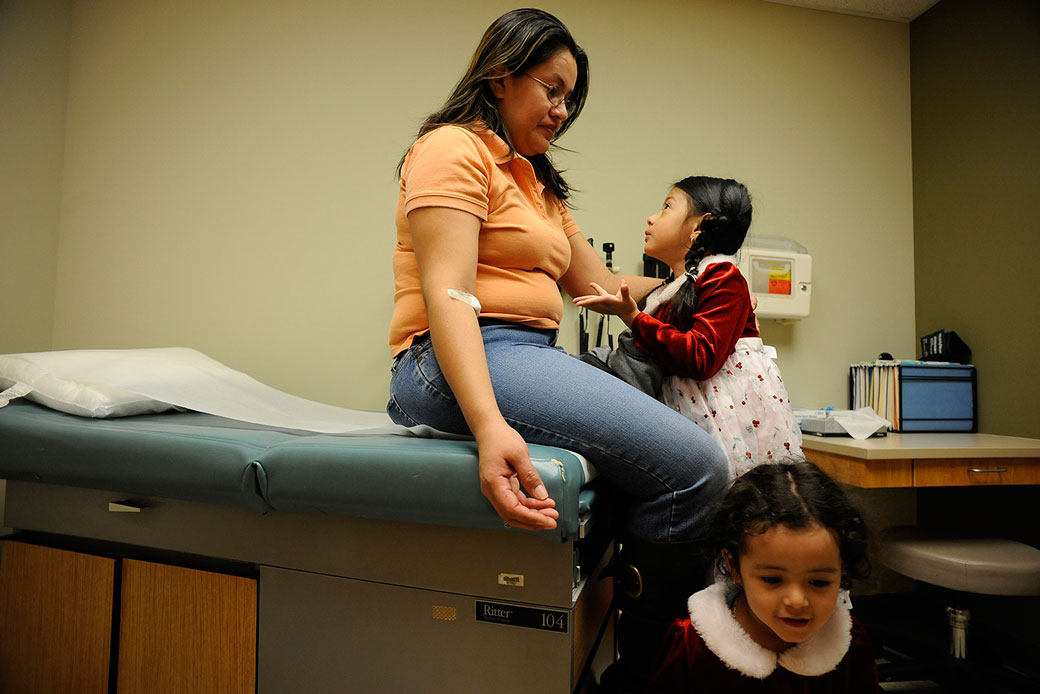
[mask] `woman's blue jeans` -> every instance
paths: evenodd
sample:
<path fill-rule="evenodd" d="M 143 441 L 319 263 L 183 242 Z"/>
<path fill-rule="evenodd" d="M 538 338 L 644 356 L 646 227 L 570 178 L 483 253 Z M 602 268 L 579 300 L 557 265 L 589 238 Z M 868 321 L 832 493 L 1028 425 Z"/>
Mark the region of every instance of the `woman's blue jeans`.
<path fill-rule="evenodd" d="M 693 540 L 701 534 L 710 504 L 723 493 L 728 479 L 728 466 L 724 453 L 706 433 L 682 415 L 609 374 L 571 356 L 555 345 L 557 332 L 501 323 L 481 325 L 490 375 L 498 406 L 507 421 L 527 442 L 555 446 L 583 454 L 628 502 L 621 528 L 622 538 L 667 542 Z M 418 338 L 393 362 L 388 413 L 394 422 L 407 426 L 423 424 L 454 434 L 471 433 L 437 362 L 429 335 Z"/>

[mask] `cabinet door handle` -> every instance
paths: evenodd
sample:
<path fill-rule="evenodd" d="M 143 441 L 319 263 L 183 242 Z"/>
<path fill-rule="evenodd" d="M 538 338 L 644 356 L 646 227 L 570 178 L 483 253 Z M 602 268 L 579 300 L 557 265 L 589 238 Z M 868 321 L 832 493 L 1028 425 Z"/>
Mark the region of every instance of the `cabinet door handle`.
<path fill-rule="evenodd" d="M 109 502 L 108 509 L 110 512 L 129 513 L 139 513 L 142 509 L 147 508 L 146 504 L 129 500 L 123 500 L 121 501 L 117 501 Z"/>
<path fill-rule="evenodd" d="M 1001 473 L 1006 472 L 1009 470 L 1006 468 L 968 468 L 968 471 L 974 473 Z"/>

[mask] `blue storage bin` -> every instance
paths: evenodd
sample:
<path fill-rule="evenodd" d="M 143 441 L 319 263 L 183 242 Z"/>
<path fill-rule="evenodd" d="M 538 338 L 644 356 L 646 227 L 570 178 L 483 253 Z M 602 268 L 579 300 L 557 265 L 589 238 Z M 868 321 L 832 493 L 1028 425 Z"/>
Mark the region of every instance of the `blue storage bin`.
<path fill-rule="evenodd" d="M 899 387 L 900 414 L 898 431 L 906 432 L 973 432 L 977 431 L 976 378 L 974 365 L 923 364 L 900 367 Z"/>
<path fill-rule="evenodd" d="M 880 361 L 850 366 L 849 409 L 869 406 L 891 423 L 891 432 L 977 432 L 976 377 L 975 367 L 970 365 L 918 362 Z"/>

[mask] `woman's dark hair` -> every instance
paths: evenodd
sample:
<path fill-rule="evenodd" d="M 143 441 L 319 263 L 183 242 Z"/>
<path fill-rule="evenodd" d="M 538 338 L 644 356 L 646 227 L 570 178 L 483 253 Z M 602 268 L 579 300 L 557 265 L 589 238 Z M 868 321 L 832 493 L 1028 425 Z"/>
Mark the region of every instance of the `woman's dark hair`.
<path fill-rule="evenodd" d="M 868 529 L 860 514 L 836 482 L 809 461 L 800 461 L 758 465 L 734 481 L 729 490 L 716 505 L 704 539 L 716 563 L 716 570 L 726 576 L 729 572 L 721 552 L 727 549 L 736 562 L 746 550 L 746 536 L 762 534 L 778 524 L 793 529 L 803 529 L 817 524 L 835 534 L 842 563 L 842 588 L 850 587 L 852 579 L 866 579 L 871 569 L 867 555 Z"/>
<path fill-rule="evenodd" d="M 672 300 L 671 316 L 669 321 L 682 331 L 688 331 L 692 326 L 692 319 L 696 306 L 695 282 L 698 265 L 708 252 L 729 255 L 735 254 L 743 243 L 752 220 L 752 205 L 749 193 L 744 185 L 734 180 L 702 176 L 691 176 L 675 183 L 673 187 L 685 193 L 691 204 L 691 216 L 709 214 L 701 222 L 701 233 L 685 256 L 685 268 L 690 277 L 676 293 Z"/>
<path fill-rule="evenodd" d="M 487 127 L 504 140 L 512 155 L 515 150 L 489 84 L 489 76 L 498 69 L 508 74 L 519 75 L 551 58 L 563 48 L 571 52 L 577 64 L 577 79 L 568 101 L 568 116 L 556 133 L 558 138 L 576 121 L 582 110 L 588 92 L 589 72 L 587 56 L 575 41 L 566 26 L 554 16 L 541 10 L 527 8 L 510 11 L 494 21 L 486 31 L 472 58 L 468 68 L 441 108 L 426 118 L 419 129 L 417 138 L 442 125 L 452 124 L 474 129 Z M 570 189 L 548 155 L 544 153 L 528 157 L 539 179 L 560 200 L 567 199 Z M 403 157 L 398 165 L 398 176 L 404 161 Z"/>

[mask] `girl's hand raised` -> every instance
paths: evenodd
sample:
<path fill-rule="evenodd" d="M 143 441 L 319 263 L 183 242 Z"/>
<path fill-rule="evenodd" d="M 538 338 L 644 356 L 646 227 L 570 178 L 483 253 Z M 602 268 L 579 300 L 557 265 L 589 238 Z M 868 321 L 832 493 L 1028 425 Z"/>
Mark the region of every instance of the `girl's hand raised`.
<path fill-rule="evenodd" d="M 596 293 L 573 298 L 573 303 L 580 307 L 589 308 L 600 313 L 618 316 L 629 328 L 633 319 L 639 312 L 636 302 L 630 295 L 630 290 L 626 281 L 622 279 L 618 293 L 610 294 L 595 282 L 589 284 Z"/>

